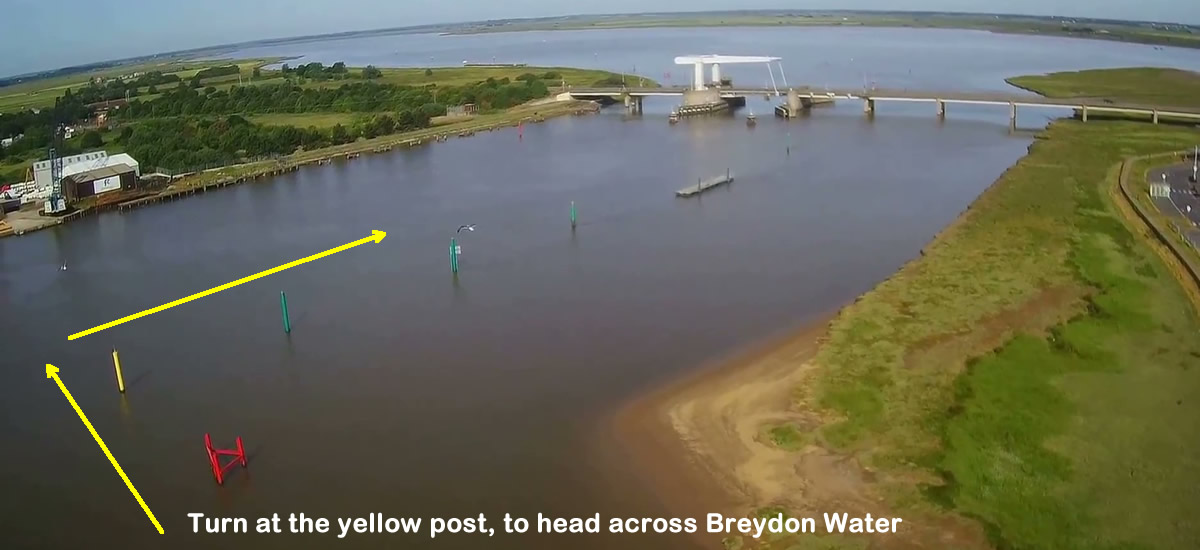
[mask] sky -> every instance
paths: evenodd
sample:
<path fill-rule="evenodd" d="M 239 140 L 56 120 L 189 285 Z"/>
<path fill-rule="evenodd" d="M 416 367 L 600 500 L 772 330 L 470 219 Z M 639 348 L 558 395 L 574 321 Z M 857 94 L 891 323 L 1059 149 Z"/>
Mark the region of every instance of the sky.
<path fill-rule="evenodd" d="M 857 9 L 985 12 L 1148 20 L 1200 24 L 1200 0 L 923 0 L 605 0 L 601 2 L 574 2 L 565 0 L 63 0 L 4 0 L 3 18 L 0 22 L 0 77 L 100 61 L 261 39 L 428 24 L 503 18 L 537 17 L 589 13 L 619 13 L 737 9 Z"/>

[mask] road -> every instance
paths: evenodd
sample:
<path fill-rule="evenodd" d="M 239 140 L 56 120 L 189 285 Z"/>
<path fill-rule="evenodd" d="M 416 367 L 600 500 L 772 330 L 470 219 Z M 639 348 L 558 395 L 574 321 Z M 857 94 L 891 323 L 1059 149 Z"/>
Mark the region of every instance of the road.
<path fill-rule="evenodd" d="M 1170 201 L 1178 211 L 1192 223 L 1193 227 L 1185 231 L 1189 239 L 1196 248 L 1200 250 L 1200 204 L 1200 183 L 1192 181 L 1193 167 L 1192 163 L 1180 163 L 1173 165 L 1151 170 L 1149 177 L 1152 182 L 1164 181 L 1164 175 L 1166 182 L 1171 186 Z"/>

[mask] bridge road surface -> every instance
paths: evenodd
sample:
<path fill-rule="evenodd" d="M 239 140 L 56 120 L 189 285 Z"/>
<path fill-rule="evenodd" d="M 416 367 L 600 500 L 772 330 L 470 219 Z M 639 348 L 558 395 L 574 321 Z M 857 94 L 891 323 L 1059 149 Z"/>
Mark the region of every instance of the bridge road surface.
<path fill-rule="evenodd" d="M 1171 189 L 1170 200 L 1178 211 L 1192 223 L 1192 229 L 1184 228 L 1185 233 L 1193 246 L 1200 250 L 1200 183 L 1195 183 L 1190 180 L 1192 173 L 1192 164 L 1188 162 L 1151 170 L 1149 176 L 1151 182 L 1162 182 L 1164 173 Z"/>
<path fill-rule="evenodd" d="M 863 100 L 870 99 L 881 102 L 898 101 L 934 102 L 941 100 L 947 104 L 986 104 L 1005 106 L 1012 104 L 1022 108 L 1037 107 L 1069 109 L 1077 109 L 1086 105 L 1089 110 L 1097 115 L 1107 113 L 1128 113 L 1150 116 L 1156 109 L 1160 116 L 1190 119 L 1200 119 L 1200 109 L 1172 106 L 1118 103 L 1108 99 L 1096 97 L 1080 98 L 1054 98 L 1030 94 L 917 90 L 873 88 L 861 89 L 829 89 L 795 88 L 801 97 Z M 651 96 L 680 96 L 690 88 L 674 86 L 654 88 L 632 87 L 570 87 L 565 91 L 576 98 L 585 99 L 600 97 L 616 98 L 625 95 L 644 97 Z M 723 97 L 773 95 L 785 95 L 787 88 L 757 88 L 733 86 L 729 87 L 712 87 Z"/>

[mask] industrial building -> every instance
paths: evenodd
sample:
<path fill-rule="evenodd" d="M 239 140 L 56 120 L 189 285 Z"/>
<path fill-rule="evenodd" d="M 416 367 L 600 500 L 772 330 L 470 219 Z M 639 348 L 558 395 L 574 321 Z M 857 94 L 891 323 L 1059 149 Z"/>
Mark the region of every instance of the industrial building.
<path fill-rule="evenodd" d="M 47 189 L 52 185 L 51 170 L 52 163 L 49 159 L 33 163 L 33 170 L 35 187 L 39 189 Z M 69 166 L 79 163 L 90 162 L 107 157 L 107 152 L 102 151 L 87 153 L 60 158 L 64 170 Z"/>
<path fill-rule="evenodd" d="M 122 189 L 129 190 L 135 188 L 138 177 L 135 168 L 125 164 L 114 164 L 77 173 L 63 177 L 61 181 L 62 193 L 68 204 L 76 201 L 82 198 Z"/>
<path fill-rule="evenodd" d="M 140 176 L 140 165 L 134 158 L 127 154 L 108 155 L 104 150 L 62 158 L 62 192 L 68 203 L 81 198 L 123 188 L 132 189 Z M 51 160 L 36 162 L 33 167 L 35 189 L 41 191 L 50 189 L 52 185 L 51 168 Z"/>

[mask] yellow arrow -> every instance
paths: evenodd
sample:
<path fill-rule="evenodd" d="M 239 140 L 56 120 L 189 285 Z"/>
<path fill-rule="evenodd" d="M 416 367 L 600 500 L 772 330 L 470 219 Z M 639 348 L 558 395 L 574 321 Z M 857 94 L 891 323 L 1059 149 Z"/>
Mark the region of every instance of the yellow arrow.
<path fill-rule="evenodd" d="M 50 364 L 46 364 L 46 376 L 53 379 L 103 451 L 106 456 L 156 528 L 159 534 L 163 534 L 164 530 L 129 479 L 83 412 L 58 376 L 59 369 Z"/>
<path fill-rule="evenodd" d="M 373 230 L 372 235 L 326 251 L 296 260 L 289 263 L 248 276 L 202 292 L 198 293 L 131 315 L 68 336 L 68 340 L 73 340 L 91 334 L 192 301 L 272 274 L 358 246 L 371 242 L 380 243 L 386 235 L 384 231 Z"/>

